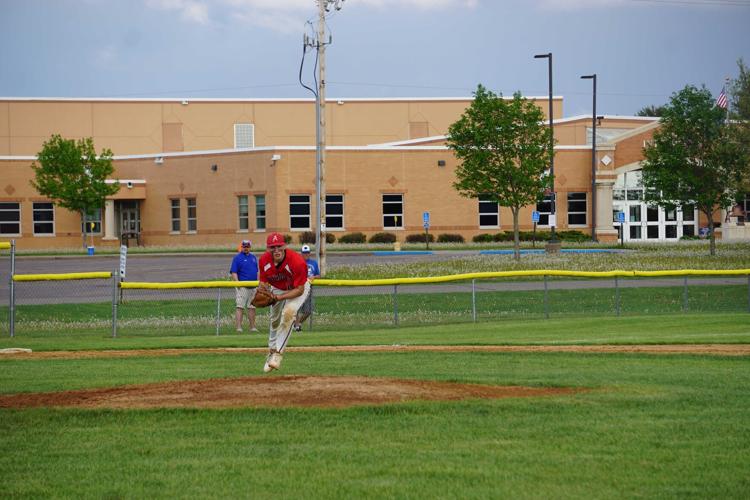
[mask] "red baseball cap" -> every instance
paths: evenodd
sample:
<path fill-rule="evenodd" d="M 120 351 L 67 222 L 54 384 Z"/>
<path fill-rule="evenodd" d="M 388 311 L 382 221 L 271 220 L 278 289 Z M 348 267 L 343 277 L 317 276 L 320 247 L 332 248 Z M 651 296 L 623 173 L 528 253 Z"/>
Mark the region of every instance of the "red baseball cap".
<path fill-rule="evenodd" d="M 284 237 L 279 233 L 276 232 L 269 234 L 267 238 L 266 245 L 268 248 L 276 246 L 281 246 L 286 244 Z"/>

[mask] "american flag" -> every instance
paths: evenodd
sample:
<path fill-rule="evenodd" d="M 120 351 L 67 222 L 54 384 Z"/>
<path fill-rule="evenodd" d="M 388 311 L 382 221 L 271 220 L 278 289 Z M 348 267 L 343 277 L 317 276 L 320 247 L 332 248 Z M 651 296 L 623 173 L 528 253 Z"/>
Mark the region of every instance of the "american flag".
<path fill-rule="evenodd" d="M 722 90 L 718 97 L 716 101 L 716 106 L 725 109 L 728 107 L 728 102 L 724 87 Z"/>

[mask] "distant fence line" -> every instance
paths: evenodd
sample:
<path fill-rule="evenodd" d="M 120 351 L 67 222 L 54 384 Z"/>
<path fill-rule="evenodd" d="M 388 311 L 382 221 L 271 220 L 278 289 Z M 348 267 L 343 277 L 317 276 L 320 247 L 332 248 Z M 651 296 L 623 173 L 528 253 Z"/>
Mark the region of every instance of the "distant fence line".
<path fill-rule="evenodd" d="M 352 328 L 358 325 L 388 325 L 440 323 L 451 321 L 476 321 L 480 318 L 497 318 L 542 316 L 549 319 L 550 314 L 575 314 L 574 310 L 597 314 L 620 314 L 622 306 L 621 288 L 639 288 L 638 284 L 621 278 L 657 278 L 682 277 L 679 282 L 652 286 L 670 287 L 669 296 L 659 299 L 626 295 L 626 312 L 649 314 L 675 310 L 712 310 L 729 302 L 739 312 L 744 300 L 737 292 L 744 282 L 734 279 L 731 283 L 731 293 L 725 280 L 719 289 L 723 296 L 715 298 L 697 289 L 688 294 L 689 277 L 702 276 L 747 277 L 747 311 L 750 312 L 750 269 L 639 271 L 618 270 L 594 272 L 545 269 L 535 270 L 470 273 L 433 277 L 350 280 L 318 279 L 314 281 L 315 327 Z M 11 249 L 9 308 L 0 306 L 0 315 L 7 310 L 10 337 L 16 334 L 17 298 L 22 300 L 22 324 L 32 331 L 110 326 L 112 336 L 117 337 L 119 327 L 131 328 L 134 333 L 172 327 L 181 332 L 211 324 L 218 336 L 223 329 L 233 331 L 234 294 L 225 289 L 258 286 L 258 281 L 130 282 L 120 280 L 119 271 L 35 274 L 14 274 L 14 245 L 0 242 L 0 250 Z M 579 288 L 574 281 L 547 283 L 552 277 L 586 278 L 595 280 Z M 599 286 L 615 291 L 595 293 L 594 281 L 612 279 L 613 285 Z M 543 279 L 510 283 L 502 279 L 523 277 Z M 664 309 L 653 306 L 660 299 Z M 78 286 L 63 283 L 80 282 Z"/>

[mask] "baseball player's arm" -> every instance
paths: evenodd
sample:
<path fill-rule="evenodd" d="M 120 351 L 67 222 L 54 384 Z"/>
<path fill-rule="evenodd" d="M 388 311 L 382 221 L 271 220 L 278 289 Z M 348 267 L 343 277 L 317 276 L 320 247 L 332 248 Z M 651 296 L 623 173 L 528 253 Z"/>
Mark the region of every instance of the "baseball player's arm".
<path fill-rule="evenodd" d="M 233 280 L 235 281 L 239 281 L 238 276 L 239 275 L 235 272 L 232 272 L 231 275 Z"/>

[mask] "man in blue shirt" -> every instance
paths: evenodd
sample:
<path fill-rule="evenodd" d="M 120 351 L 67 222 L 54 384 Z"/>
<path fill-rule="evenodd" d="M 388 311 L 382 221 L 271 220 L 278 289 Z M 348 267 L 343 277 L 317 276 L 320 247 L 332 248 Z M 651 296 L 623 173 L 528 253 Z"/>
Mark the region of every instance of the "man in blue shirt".
<path fill-rule="evenodd" d="M 308 270 L 308 280 L 312 284 L 313 280 L 320 277 L 320 273 L 318 263 L 311 257 L 311 250 L 309 245 L 302 245 L 301 254 L 306 262 Z M 312 312 L 312 290 L 303 304 L 298 311 L 294 326 L 294 330 L 298 332 L 302 330 L 301 324 L 309 317 Z"/>
<path fill-rule="evenodd" d="M 258 265 L 256 257 L 250 251 L 252 243 L 248 240 L 243 240 L 241 244 L 241 250 L 233 259 L 230 269 L 231 276 L 234 281 L 256 281 L 258 278 Z M 255 289 L 246 287 L 236 287 L 236 306 L 235 319 L 237 332 L 242 332 L 242 326 L 243 310 L 247 310 L 247 316 L 251 332 L 258 332 L 255 322 L 256 314 L 255 308 L 251 303 L 255 293 Z"/>

